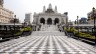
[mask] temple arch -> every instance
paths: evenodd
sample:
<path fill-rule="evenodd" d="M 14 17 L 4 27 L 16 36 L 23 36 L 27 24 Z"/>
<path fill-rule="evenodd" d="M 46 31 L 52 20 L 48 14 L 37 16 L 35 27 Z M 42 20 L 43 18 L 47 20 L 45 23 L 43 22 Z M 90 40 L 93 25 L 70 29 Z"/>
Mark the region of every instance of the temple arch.
<path fill-rule="evenodd" d="M 55 26 L 58 22 L 59 24 L 59 19 L 57 18 L 55 18 L 54 22 Z"/>
<path fill-rule="evenodd" d="M 52 24 L 52 19 L 50 18 L 47 19 L 47 24 Z"/>
<path fill-rule="evenodd" d="M 40 23 L 41 23 L 45 24 L 45 20 L 46 19 L 42 18 L 40 19 Z"/>

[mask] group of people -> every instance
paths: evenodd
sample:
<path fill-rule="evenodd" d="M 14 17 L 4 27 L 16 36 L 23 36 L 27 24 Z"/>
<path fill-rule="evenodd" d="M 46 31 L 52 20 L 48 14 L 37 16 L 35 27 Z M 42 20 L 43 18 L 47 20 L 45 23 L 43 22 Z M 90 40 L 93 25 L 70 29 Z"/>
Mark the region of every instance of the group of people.
<path fill-rule="evenodd" d="M 64 30 L 62 26 L 60 26 L 58 27 L 60 32 L 63 32 Z"/>

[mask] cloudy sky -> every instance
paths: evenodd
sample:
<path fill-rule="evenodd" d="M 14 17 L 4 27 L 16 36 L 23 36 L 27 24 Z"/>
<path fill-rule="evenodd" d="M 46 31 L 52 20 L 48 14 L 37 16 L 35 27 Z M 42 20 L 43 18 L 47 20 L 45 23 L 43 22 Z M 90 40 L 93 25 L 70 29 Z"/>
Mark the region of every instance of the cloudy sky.
<path fill-rule="evenodd" d="M 83 17 L 87 17 L 87 13 L 91 11 L 93 6 L 94 7 L 96 8 L 96 0 L 4 0 L 4 7 L 14 12 L 17 16 L 17 18 L 19 18 L 21 22 L 23 22 L 25 17 L 25 13 L 30 13 L 31 12 L 33 16 L 34 12 L 38 13 L 41 12 L 42 12 L 44 4 L 45 5 L 47 9 L 48 6 L 50 2 L 52 5 L 53 10 L 55 6 L 57 6 L 58 12 L 63 14 L 64 12 L 68 12 L 68 14 L 69 20 L 74 21 L 76 18 L 78 14 L 79 18 Z"/>

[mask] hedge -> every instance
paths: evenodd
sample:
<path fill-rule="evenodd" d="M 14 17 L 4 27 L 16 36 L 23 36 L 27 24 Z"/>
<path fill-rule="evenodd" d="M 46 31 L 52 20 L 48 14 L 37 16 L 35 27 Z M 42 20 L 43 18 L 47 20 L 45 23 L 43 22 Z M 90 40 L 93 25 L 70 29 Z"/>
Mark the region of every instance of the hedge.
<path fill-rule="evenodd" d="M 95 36 L 88 33 L 78 32 L 78 30 L 73 27 L 69 28 L 64 27 L 64 30 L 68 32 L 74 33 L 74 36 L 78 36 L 86 38 L 93 39 L 95 40 L 96 39 Z"/>
<path fill-rule="evenodd" d="M 16 35 L 20 35 L 24 32 L 28 31 L 32 31 L 32 28 L 30 27 L 25 27 L 21 29 L 19 30 L 21 31 L 16 32 L 15 36 Z"/>

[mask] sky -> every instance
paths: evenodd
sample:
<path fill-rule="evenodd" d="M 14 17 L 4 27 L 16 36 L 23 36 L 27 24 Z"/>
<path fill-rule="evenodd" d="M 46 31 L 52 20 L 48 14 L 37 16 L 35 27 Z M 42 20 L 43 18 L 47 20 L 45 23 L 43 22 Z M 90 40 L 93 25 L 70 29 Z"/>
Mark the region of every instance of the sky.
<path fill-rule="evenodd" d="M 18 18 L 19 18 L 21 22 L 23 22 L 25 18 L 25 13 L 32 13 L 33 16 L 34 12 L 39 13 L 43 11 L 43 6 L 46 6 L 46 9 L 51 2 L 53 10 L 54 9 L 56 5 L 57 7 L 57 9 L 59 13 L 63 14 L 64 12 L 68 12 L 68 14 L 69 20 L 73 21 L 77 20 L 76 19 L 78 15 L 80 20 L 81 17 L 86 17 L 87 19 L 87 13 L 93 10 L 92 9 L 94 6 L 96 9 L 96 0 L 4 0 L 4 7 L 14 12 L 14 13 L 17 17 Z"/>

